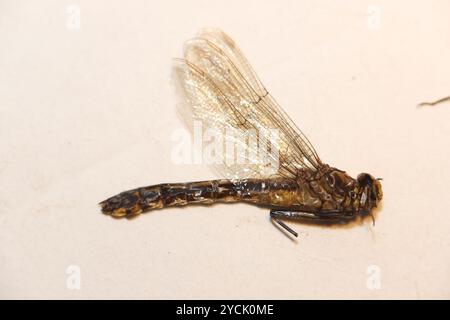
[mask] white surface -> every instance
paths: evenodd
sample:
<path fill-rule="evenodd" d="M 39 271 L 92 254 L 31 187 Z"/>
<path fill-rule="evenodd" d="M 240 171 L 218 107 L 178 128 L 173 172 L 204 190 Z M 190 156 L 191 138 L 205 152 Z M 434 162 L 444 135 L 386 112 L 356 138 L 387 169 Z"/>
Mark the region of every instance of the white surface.
<path fill-rule="evenodd" d="M 448 1 L 345 1 L 273 1 L 267 5 L 259 1 L 124 2 L 120 1 L 41 1 L 37 2 L 1 1 L 0 8 L 0 298 L 444 298 L 450 298 L 449 126 L 450 104 L 420 109 L 415 104 L 450 95 L 450 26 Z M 210 179 L 214 177 L 207 166 L 182 166 L 171 163 L 171 133 L 183 126 L 176 114 L 174 91 L 170 83 L 171 58 L 180 55 L 182 43 L 203 26 L 218 26 L 232 36 L 244 51 L 268 89 L 305 132 L 325 162 L 351 173 L 367 172 L 383 177 L 384 200 L 374 228 L 369 220 L 349 227 L 328 228 L 290 223 L 300 234 L 298 241 L 290 241 L 270 223 L 266 211 L 244 204 L 172 209 L 150 213 L 130 221 L 112 219 L 101 214 L 97 202 L 126 189 L 157 183 Z M 67 289 L 68 266 L 79 266 L 81 274 L 81 290 Z M 369 289 L 366 282 L 374 279 L 366 271 L 372 265 L 379 266 L 381 289 Z M 81 9 L 80 29 L 72 29 L 71 14 L 65 12 L 70 4 Z"/>

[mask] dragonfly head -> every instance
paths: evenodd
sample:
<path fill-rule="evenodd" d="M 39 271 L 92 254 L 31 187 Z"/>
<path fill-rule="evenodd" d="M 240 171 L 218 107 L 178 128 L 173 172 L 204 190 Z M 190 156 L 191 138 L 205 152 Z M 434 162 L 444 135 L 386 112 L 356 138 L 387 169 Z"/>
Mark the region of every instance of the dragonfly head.
<path fill-rule="evenodd" d="M 381 200 L 383 195 L 380 181 L 369 174 L 365 173 L 360 173 L 357 178 L 358 187 L 362 190 L 360 201 L 361 214 L 369 214 L 371 209 L 377 206 L 378 202 Z"/>

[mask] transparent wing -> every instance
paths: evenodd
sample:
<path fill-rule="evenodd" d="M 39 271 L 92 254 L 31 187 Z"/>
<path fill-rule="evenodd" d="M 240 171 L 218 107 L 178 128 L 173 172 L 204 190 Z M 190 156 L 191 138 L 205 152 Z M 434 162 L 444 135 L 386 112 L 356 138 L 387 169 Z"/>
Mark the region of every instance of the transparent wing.
<path fill-rule="evenodd" d="M 257 77 L 250 65 L 239 49 L 227 35 L 218 29 L 205 29 L 200 31 L 197 37 L 187 42 L 184 47 L 184 59 L 175 60 L 175 71 L 195 120 L 200 120 L 204 129 L 211 128 L 223 137 L 222 146 L 225 151 L 219 170 L 228 178 L 259 177 L 274 175 L 295 178 L 300 169 L 316 170 L 321 166 L 321 162 L 310 142 L 269 94 Z M 230 152 L 233 148 L 227 146 L 234 146 L 234 152 Z"/>

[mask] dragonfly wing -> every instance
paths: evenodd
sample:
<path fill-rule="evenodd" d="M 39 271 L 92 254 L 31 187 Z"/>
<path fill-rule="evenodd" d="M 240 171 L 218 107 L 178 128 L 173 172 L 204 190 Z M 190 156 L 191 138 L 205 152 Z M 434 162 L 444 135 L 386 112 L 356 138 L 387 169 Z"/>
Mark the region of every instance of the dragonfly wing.
<path fill-rule="evenodd" d="M 184 59 L 175 59 L 174 64 L 175 74 L 183 94 L 186 98 L 187 105 L 191 112 L 184 112 L 183 116 L 191 130 L 195 132 L 193 121 L 201 121 L 202 139 L 207 140 L 206 136 L 216 138 L 215 150 L 221 150 L 223 156 L 209 161 L 210 165 L 224 177 L 228 179 L 257 178 L 267 177 L 278 173 L 278 163 L 277 154 L 272 157 L 268 154 L 269 159 L 263 162 L 257 161 L 258 149 L 257 132 L 254 130 L 242 130 L 241 126 L 246 120 L 214 83 L 210 80 L 205 72 Z M 188 119 L 190 115 L 194 116 Z"/>
<path fill-rule="evenodd" d="M 205 39 L 214 44 L 228 57 L 231 63 L 239 69 L 239 74 L 244 82 L 260 97 L 265 97 L 266 102 L 270 110 L 280 115 L 278 119 L 282 123 L 287 124 L 286 133 L 289 132 L 291 137 L 297 137 L 293 140 L 298 140 L 299 148 L 302 153 L 307 154 L 311 165 L 314 161 L 317 166 L 321 164 L 320 158 L 312 145 L 307 138 L 290 118 L 288 114 L 283 110 L 268 92 L 259 79 L 256 73 L 240 49 L 230 37 L 220 29 L 214 28 L 204 28 L 198 32 L 197 37 L 200 38 Z M 313 167 L 318 168 L 314 164 Z"/>
<path fill-rule="evenodd" d="M 184 47 L 184 59 L 176 61 L 175 69 L 195 119 L 201 120 L 204 126 L 223 132 L 225 142 L 234 143 L 245 154 L 240 153 L 241 158 L 245 163 L 224 161 L 224 170 L 220 170 L 228 177 L 233 176 L 237 178 L 267 176 L 267 169 L 274 174 L 294 179 L 299 169 L 317 170 L 320 166 L 321 162 L 316 152 L 308 140 L 270 95 L 259 80 L 248 62 L 239 49 L 229 37 L 221 31 L 216 29 L 208 29 L 200 32 L 199 36 L 187 42 Z M 270 146 L 271 152 L 266 153 L 265 163 L 261 163 L 260 158 L 255 161 L 255 157 L 261 150 L 261 140 L 265 140 L 265 144 Z M 258 143 L 249 143 L 248 134 L 257 134 Z M 277 166 L 276 173 L 272 170 L 275 162 Z"/>

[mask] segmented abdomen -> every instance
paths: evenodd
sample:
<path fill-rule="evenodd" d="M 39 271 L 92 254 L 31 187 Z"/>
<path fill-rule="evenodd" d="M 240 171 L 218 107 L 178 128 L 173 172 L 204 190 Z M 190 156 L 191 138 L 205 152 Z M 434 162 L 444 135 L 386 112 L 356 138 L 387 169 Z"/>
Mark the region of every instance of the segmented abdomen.
<path fill-rule="evenodd" d="M 189 204 L 209 204 L 217 202 L 232 202 L 243 201 L 269 205 L 271 204 L 290 205 L 296 192 L 296 188 L 294 184 L 276 180 L 248 179 L 235 181 L 225 180 L 216 180 L 186 183 L 162 184 L 140 188 L 123 192 L 100 203 L 103 213 L 117 217 L 130 216 L 154 209 L 164 208 L 170 206 L 183 206 Z"/>

